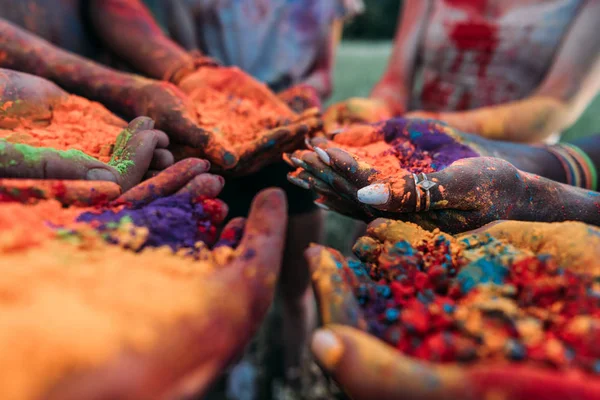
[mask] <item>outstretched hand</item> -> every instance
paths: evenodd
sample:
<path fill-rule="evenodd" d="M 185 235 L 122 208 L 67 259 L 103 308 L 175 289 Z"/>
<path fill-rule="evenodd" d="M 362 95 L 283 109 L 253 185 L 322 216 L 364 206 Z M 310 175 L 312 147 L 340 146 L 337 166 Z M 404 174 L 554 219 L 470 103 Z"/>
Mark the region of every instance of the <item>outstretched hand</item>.
<path fill-rule="evenodd" d="M 113 157 L 107 165 L 77 150 L 60 151 L 49 148 L 41 148 L 20 144 L 14 144 L 0 139 L 0 158 L 2 166 L 0 170 L 0 177 L 7 178 L 42 179 L 107 181 L 116 183 L 126 191 L 141 181 L 146 174 L 151 175 L 173 164 L 173 156 L 166 148 L 170 141 L 164 132 L 153 129 L 154 123 L 149 117 L 139 117 L 132 121 L 126 129 L 119 136 L 113 152 Z"/>
<path fill-rule="evenodd" d="M 191 396 L 201 396 L 227 365 L 241 353 L 263 319 L 272 300 L 281 263 L 285 238 L 287 209 L 285 195 L 279 189 L 268 189 L 258 194 L 253 202 L 247 222 L 234 220 L 223 230 L 226 237 L 243 228 L 243 235 L 229 262 L 215 269 L 214 274 L 207 277 L 197 295 L 216 300 L 203 302 L 205 308 L 198 311 L 195 317 L 182 321 L 163 334 L 149 351 L 141 352 L 124 351 L 121 356 L 99 368 L 64 380 L 48 395 L 48 399 L 109 399 L 172 398 L 187 398 Z M 224 242 L 232 239 L 224 237 Z"/>

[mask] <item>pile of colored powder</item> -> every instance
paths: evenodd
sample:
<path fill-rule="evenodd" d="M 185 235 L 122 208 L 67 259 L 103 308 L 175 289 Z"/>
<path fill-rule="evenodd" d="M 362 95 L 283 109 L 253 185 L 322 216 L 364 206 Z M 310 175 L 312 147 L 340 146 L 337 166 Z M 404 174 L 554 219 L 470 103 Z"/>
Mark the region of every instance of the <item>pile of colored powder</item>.
<path fill-rule="evenodd" d="M 102 105 L 74 95 L 69 95 L 66 99 L 60 102 L 52 111 L 52 117 L 47 126 L 23 123 L 16 127 L 9 130 L 0 129 L 0 138 L 4 138 L 9 142 L 25 144 L 35 147 L 48 147 L 60 150 L 78 150 L 105 163 L 110 160 L 113 146 L 119 133 L 127 126 L 125 122 L 111 113 Z"/>
<path fill-rule="evenodd" d="M 266 131 L 290 123 L 297 115 L 280 99 L 264 85 L 253 79 L 236 68 L 202 68 L 181 82 L 180 87 L 189 94 L 196 107 L 199 125 L 205 129 L 213 132 L 224 137 L 240 152 L 246 149 Z"/>
<path fill-rule="evenodd" d="M 424 120 L 409 120 L 401 118 L 395 118 L 382 123 L 367 125 L 355 125 L 348 128 L 346 134 L 334 136 L 334 145 L 354 155 L 359 159 L 375 168 L 379 173 L 372 175 L 372 180 L 382 180 L 400 176 L 404 176 L 408 173 L 430 173 L 444 169 L 455 161 L 464 158 L 475 157 L 479 155 L 475 150 L 463 144 L 453 136 L 450 129 L 445 129 L 441 125 Z"/>
<path fill-rule="evenodd" d="M 360 260 L 349 259 L 341 274 L 352 288 L 370 332 L 402 352 L 413 357 L 435 362 L 488 363 L 506 363 L 516 362 L 559 369 L 576 368 L 596 375 L 600 373 L 600 284 L 597 265 L 562 267 L 552 256 L 536 253 L 527 248 L 518 248 L 487 233 L 469 235 L 457 238 L 437 232 L 426 232 L 417 227 L 397 222 L 401 233 L 395 235 L 398 240 L 381 242 L 369 237 L 360 238 L 354 249 Z"/>
<path fill-rule="evenodd" d="M 198 198 L 192 198 L 188 193 L 161 198 L 141 207 L 126 207 L 115 210 L 108 210 L 82 213 L 76 220 L 80 222 L 87 222 L 100 232 L 108 232 L 108 239 L 113 241 L 117 240 L 110 237 L 110 230 L 123 223 L 128 223 L 147 229 L 148 235 L 144 243 L 137 250 L 152 247 L 168 246 L 175 251 L 186 249 L 192 252 L 198 249 L 198 241 L 210 246 L 215 241 L 217 232 L 217 223 L 222 220 L 223 211 L 219 202 L 212 199 Z"/>
<path fill-rule="evenodd" d="M 142 253 L 135 253 L 118 246 L 110 245 L 94 232 L 80 230 L 74 233 L 36 241 L 36 245 L 0 253 L 0 359 L 3 366 L 0 378 L 3 399 L 16 400 L 45 398 L 44 394 L 66 378 L 78 379 L 79 374 L 115 361 L 119 354 L 133 351 L 139 355 L 164 346 L 170 348 L 169 339 L 179 323 L 186 320 L 209 322 L 206 318 L 209 309 L 221 315 L 231 315 L 241 309 L 237 296 L 218 296 L 228 290 L 218 281 L 210 277 L 217 266 L 211 261 L 198 260 L 174 254 L 169 247 L 147 248 Z"/>

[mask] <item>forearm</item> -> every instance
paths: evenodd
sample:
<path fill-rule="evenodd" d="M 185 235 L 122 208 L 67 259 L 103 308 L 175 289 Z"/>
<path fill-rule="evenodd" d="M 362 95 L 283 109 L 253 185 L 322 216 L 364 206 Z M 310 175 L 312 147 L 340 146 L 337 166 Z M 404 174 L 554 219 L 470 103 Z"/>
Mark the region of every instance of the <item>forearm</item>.
<path fill-rule="evenodd" d="M 552 97 L 535 96 L 522 100 L 500 105 L 459 112 L 439 113 L 438 118 L 458 128 L 490 139 L 529 143 L 539 142 L 554 133 L 562 130 L 568 108 L 566 104 Z"/>
<path fill-rule="evenodd" d="M 515 206 L 515 211 L 511 219 L 531 221 L 556 222 L 572 220 L 600 226 L 600 193 L 570 186 L 552 181 L 545 178 L 525 173 L 520 173 L 525 187 L 524 194 Z"/>
<path fill-rule="evenodd" d="M 90 16 L 96 32 L 106 46 L 136 69 L 153 78 L 162 79 L 173 70 L 193 63 L 192 57 L 181 47 L 165 35 L 148 10 L 140 1 L 120 0 L 91 0 Z"/>
<path fill-rule="evenodd" d="M 58 48 L 44 40 L 4 20 L 0 20 L 0 67 L 28 73 L 45 78 L 59 85 L 68 91 L 102 103 L 108 107 L 124 115 L 131 115 L 132 104 L 128 95 L 130 89 L 144 85 L 148 80 L 138 76 L 119 72 Z"/>

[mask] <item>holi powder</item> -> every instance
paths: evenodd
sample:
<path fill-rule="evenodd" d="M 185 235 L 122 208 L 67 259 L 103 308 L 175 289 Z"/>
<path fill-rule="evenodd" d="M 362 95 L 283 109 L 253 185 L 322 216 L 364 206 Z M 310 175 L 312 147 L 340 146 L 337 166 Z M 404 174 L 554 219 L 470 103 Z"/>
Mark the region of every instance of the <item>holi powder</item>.
<path fill-rule="evenodd" d="M 372 181 L 391 179 L 411 173 L 430 173 L 444 169 L 455 161 L 463 158 L 474 157 L 479 155 L 475 150 L 463 144 L 456 138 L 451 129 L 440 124 L 425 120 L 409 120 L 402 118 L 395 118 L 382 123 L 367 125 L 353 125 L 342 134 L 333 137 L 333 146 L 338 147 L 354 155 L 361 161 L 367 163 L 379 172 L 371 177 Z"/>
<path fill-rule="evenodd" d="M 214 242 L 216 228 L 213 222 L 222 211 L 219 203 L 212 199 L 192 198 L 188 195 L 174 195 L 158 199 L 146 205 L 127 204 L 116 207 L 65 207 L 56 200 L 42 200 L 30 205 L 7 201 L 0 203 L 0 309 L 0 359 L 12 367 L 0 374 L 0 386 L 6 399 L 39 399 L 58 382 L 112 361 L 125 350 L 141 353 L 152 350 L 163 339 L 170 328 L 186 317 L 196 320 L 215 304 L 228 308 L 234 307 L 235 300 L 230 304 L 217 300 L 215 293 L 223 293 L 224 288 L 216 288 L 217 281 L 209 279 L 215 270 L 227 265 L 235 255 L 233 247 L 238 232 L 225 239 L 216 250 L 211 251 L 207 244 Z"/>
<path fill-rule="evenodd" d="M 298 117 L 288 106 L 264 85 L 245 74 L 236 68 L 202 68 L 193 74 L 185 78 L 179 85 L 189 96 L 194 102 L 198 117 L 198 122 L 201 127 L 225 138 L 240 153 L 247 149 L 268 130 L 288 124 Z"/>
<path fill-rule="evenodd" d="M 0 129 L 0 137 L 10 142 L 37 147 L 53 148 L 57 150 L 78 150 L 103 162 L 108 162 L 111 157 L 113 146 L 119 134 L 127 125 L 124 121 L 112 114 L 102 105 L 74 95 L 70 95 L 52 109 L 52 117 L 48 125 L 30 124 L 26 121 L 22 121 L 19 125 L 9 130 Z"/>
<path fill-rule="evenodd" d="M 437 231 L 428 233 L 415 225 L 393 222 L 396 233 L 393 241 L 380 242 L 370 237 L 362 237 L 353 248 L 359 259 L 349 259 L 346 265 L 337 264 L 343 278 L 351 287 L 371 333 L 407 355 L 420 359 L 441 363 L 488 364 L 519 363 L 562 370 L 574 368 L 596 375 L 600 374 L 600 288 L 597 268 L 578 266 L 563 267 L 551 256 L 516 247 L 487 233 L 464 235 L 457 238 Z M 558 228 L 568 231 L 574 226 L 578 230 L 594 229 L 598 235 L 600 231 L 580 223 L 567 223 Z"/>

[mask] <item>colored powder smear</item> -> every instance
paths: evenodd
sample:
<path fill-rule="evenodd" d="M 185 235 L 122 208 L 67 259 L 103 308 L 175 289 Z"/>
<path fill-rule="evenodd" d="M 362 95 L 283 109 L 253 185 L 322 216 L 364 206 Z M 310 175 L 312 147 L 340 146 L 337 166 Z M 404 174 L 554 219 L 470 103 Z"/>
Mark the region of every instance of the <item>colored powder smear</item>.
<path fill-rule="evenodd" d="M 60 150 L 77 150 L 97 159 L 103 162 L 108 162 L 111 157 L 112 149 L 118 135 L 127 125 L 124 121 L 112 114 L 102 105 L 74 95 L 69 95 L 66 99 L 61 101 L 52 111 L 52 118 L 48 121 L 35 122 L 23 121 L 16 127 L 9 129 L 0 129 L 0 137 L 10 142 L 28 145 L 34 147 L 45 147 Z"/>
<path fill-rule="evenodd" d="M 436 121 L 414 119 L 394 118 L 382 123 L 366 125 L 355 125 L 346 129 L 346 134 L 334 136 L 334 145 L 354 155 L 360 160 L 375 168 L 379 172 L 370 177 L 374 181 L 403 176 L 409 173 L 430 173 L 444 169 L 455 161 L 460 159 L 480 156 L 475 150 L 461 143 L 459 138 L 454 135 L 451 128 L 442 125 Z"/>
<path fill-rule="evenodd" d="M 588 268 L 585 273 L 580 266 L 562 268 L 553 257 L 518 248 L 492 237 L 489 233 L 469 235 L 457 238 L 438 232 L 426 232 L 416 226 L 394 222 L 406 231 L 402 240 L 379 242 L 369 237 L 360 238 L 353 248 L 359 259 L 349 259 L 346 266 L 338 265 L 346 282 L 351 286 L 371 333 L 407 355 L 432 362 L 491 363 L 505 363 L 516 362 L 559 369 L 577 368 L 592 374 L 600 374 L 600 287 L 596 268 Z"/>
<path fill-rule="evenodd" d="M 195 105 L 198 117 L 198 122 L 201 127 L 225 138 L 240 153 L 252 146 L 252 142 L 260 138 L 265 131 L 290 123 L 297 115 L 265 85 L 255 80 L 236 68 L 202 68 L 183 80 L 179 85 L 190 97 Z"/>

